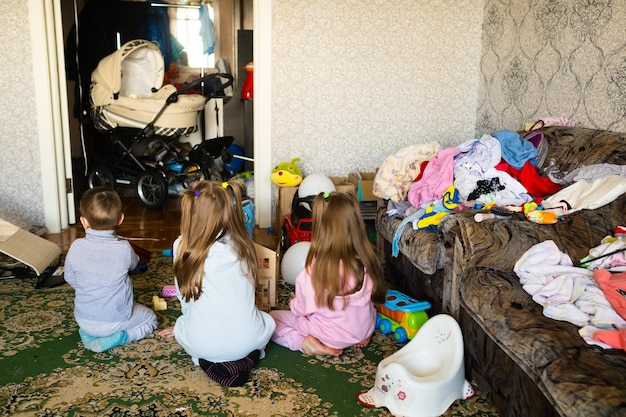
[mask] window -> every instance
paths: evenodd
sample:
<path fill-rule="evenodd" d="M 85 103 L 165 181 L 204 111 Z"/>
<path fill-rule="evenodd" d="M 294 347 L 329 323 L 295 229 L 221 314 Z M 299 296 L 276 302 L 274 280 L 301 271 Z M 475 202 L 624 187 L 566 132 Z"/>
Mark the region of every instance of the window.
<path fill-rule="evenodd" d="M 176 39 L 184 46 L 187 62 L 186 66 L 194 68 L 213 68 L 215 65 L 215 53 L 207 54 L 203 54 L 203 40 L 201 33 L 200 8 L 197 6 L 178 7 L 172 8 L 170 15 L 171 32 Z M 209 3 L 208 8 L 211 21 L 214 21 L 214 11 Z"/>

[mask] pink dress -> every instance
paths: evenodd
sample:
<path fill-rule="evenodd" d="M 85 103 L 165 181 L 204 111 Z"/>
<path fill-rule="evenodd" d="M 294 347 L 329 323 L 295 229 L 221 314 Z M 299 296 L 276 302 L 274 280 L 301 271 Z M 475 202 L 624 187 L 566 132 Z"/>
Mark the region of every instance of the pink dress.
<path fill-rule="evenodd" d="M 373 283 L 367 272 L 362 287 L 356 292 L 347 297 L 347 307 L 343 309 L 344 297 L 337 296 L 334 301 L 335 311 L 325 307 L 317 307 L 315 303 L 315 293 L 308 270 L 304 270 L 295 279 L 295 297 L 289 302 L 290 310 L 276 310 L 269 312 L 277 324 L 272 339 L 275 343 L 293 350 L 301 350 L 302 342 L 306 336 L 312 335 L 320 340 L 324 344 L 332 348 L 342 349 L 363 341 L 372 335 L 375 327 L 376 313 L 371 297 Z"/>

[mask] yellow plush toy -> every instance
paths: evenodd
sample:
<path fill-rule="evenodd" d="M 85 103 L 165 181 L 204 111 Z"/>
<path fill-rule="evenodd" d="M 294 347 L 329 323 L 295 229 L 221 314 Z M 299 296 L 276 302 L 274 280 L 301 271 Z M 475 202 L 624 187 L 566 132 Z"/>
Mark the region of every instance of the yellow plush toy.
<path fill-rule="evenodd" d="M 300 169 L 295 164 L 301 160 L 299 158 L 295 158 L 290 162 L 283 162 L 278 164 L 272 171 L 270 179 L 271 179 L 271 182 L 281 187 L 286 187 L 297 186 L 301 183 L 303 178 Z"/>

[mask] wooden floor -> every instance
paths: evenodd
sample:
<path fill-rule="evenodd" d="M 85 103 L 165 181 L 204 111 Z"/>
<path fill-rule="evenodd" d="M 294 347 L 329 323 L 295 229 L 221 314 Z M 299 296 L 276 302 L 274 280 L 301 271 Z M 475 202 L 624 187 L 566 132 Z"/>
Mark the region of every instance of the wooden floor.
<path fill-rule="evenodd" d="M 123 209 L 125 217 L 124 221 L 117 231 L 118 236 L 124 238 L 145 249 L 152 251 L 160 251 L 171 248 L 174 241 L 179 235 L 180 209 L 180 197 L 170 196 L 162 209 L 149 209 L 143 206 L 138 198 L 123 197 Z M 84 231 L 79 221 L 78 223 L 60 233 L 43 235 L 45 238 L 58 244 L 63 252 L 67 251 L 72 242 L 77 238 L 84 237 Z M 254 241 L 269 248 L 276 249 L 278 238 L 275 233 L 271 233 L 266 229 L 256 228 L 254 235 Z"/>

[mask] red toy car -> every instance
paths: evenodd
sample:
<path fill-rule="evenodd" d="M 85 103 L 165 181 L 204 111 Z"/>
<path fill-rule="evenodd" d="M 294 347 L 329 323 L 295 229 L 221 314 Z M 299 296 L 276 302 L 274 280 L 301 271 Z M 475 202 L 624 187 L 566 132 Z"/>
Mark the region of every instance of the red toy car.
<path fill-rule="evenodd" d="M 291 212 L 290 216 L 285 216 L 283 223 L 283 236 L 285 248 L 287 248 L 296 243 L 302 241 L 311 241 L 312 233 L 312 223 L 311 212 L 303 207 L 300 207 Z"/>

